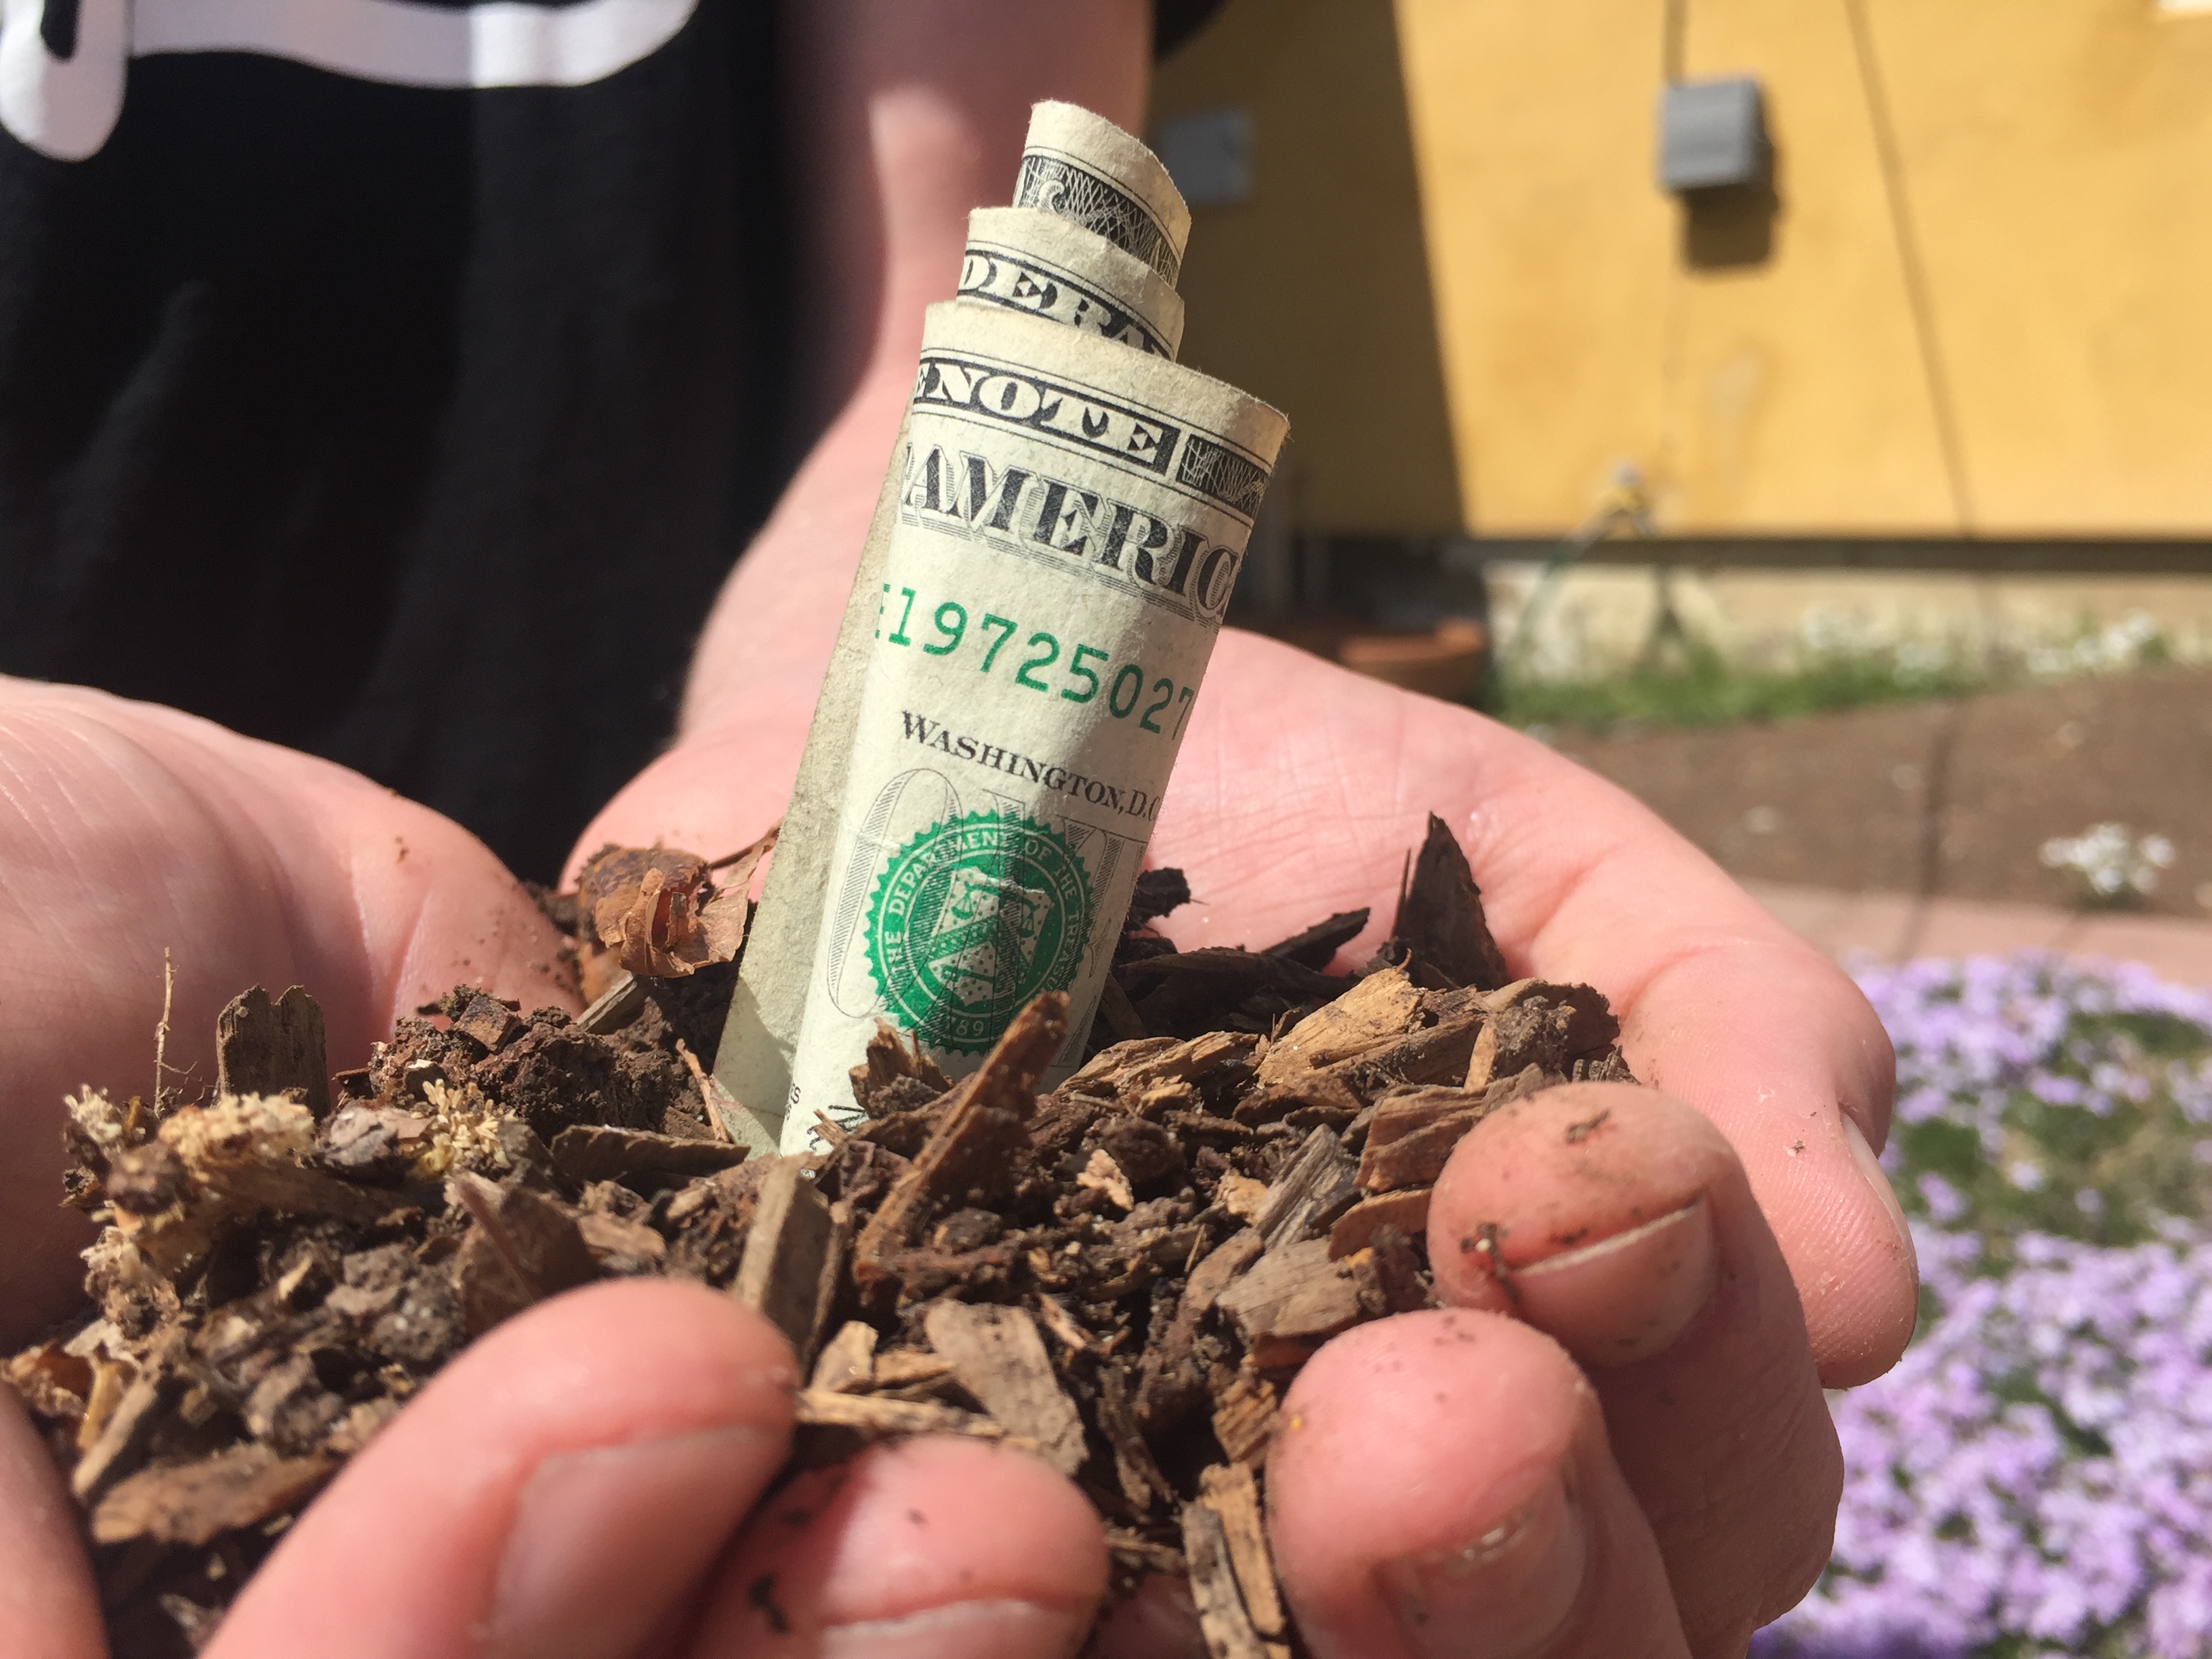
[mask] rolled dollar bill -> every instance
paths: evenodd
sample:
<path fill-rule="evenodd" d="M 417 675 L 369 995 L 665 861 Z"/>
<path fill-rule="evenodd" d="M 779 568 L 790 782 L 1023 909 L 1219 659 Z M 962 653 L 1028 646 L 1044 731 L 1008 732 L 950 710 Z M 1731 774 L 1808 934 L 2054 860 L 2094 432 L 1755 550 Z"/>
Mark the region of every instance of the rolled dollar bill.
<path fill-rule="evenodd" d="M 854 738 L 861 690 L 875 642 L 872 636 L 908 435 L 902 426 L 816 709 L 774 861 L 750 932 L 717 1060 L 717 1077 L 743 1108 L 732 1130 L 757 1150 L 775 1150 L 793 1099 L 793 1066 L 831 876 L 830 857 Z M 1162 238 L 1179 264 L 1189 216 L 1157 158 L 1115 125 L 1071 105 L 1037 106 L 1021 171 L 1036 205 L 1028 209 L 979 210 L 971 219 L 970 249 L 1003 250 L 1014 263 L 1059 266 L 1138 320 L 1172 357 L 1179 343 L 1182 303 L 1152 263 L 1129 252 Z M 1000 272 L 980 273 L 963 259 L 963 305 L 1018 310 L 1080 328 L 1087 319 L 1060 295 L 1049 305 L 1023 305 L 1015 283 Z M 1123 331 L 1096 327 L 1098 337 L 1148 349 Z M 1092 222 L 1121 237 L 1112 243 L 1082 222 L 1086 210 Z M 1041 155 L 1053 167 L 1031 168 L 1030 160 Z"/>
<path fill-rule="evenodd" d="M 1079 1056 L 1285 422 L 1260 400 L 1193 371 L 1042 319 L 955 303 L 931 308 L 917 374 L 817 947 L 796 1052 L 784 1149 L 802 1150 L 820 1123 L 857 1116 L 848 1075 L 882 1018 L 893 1021 L 954 1073 L 976 1064 L 1020 1009 L 1042 991 L 1070 993 L 1068 1069 Z"/>
<path fill-rule="evenodd" d="M 961 299 L 1026 313 L 1166 358 L 1176 357 L 1182 330 L 1184 303 L 1170 285 L 1136 257 L 1066 220 L 1027 208 L 977 209 L 971 215 L 958 291 Z"/>
<path fill-rule="evenodd" d="M 1112 123 L 1079 106 L 1050 100 L 1034 106 L 1018 177 L 1013 205 L 1061 217 L 1105 239 L 1151 266 L 1170 287 L 1177 282 L 1191 223 L 1189 210 L 1163 165 L 1142 143 Z"/>

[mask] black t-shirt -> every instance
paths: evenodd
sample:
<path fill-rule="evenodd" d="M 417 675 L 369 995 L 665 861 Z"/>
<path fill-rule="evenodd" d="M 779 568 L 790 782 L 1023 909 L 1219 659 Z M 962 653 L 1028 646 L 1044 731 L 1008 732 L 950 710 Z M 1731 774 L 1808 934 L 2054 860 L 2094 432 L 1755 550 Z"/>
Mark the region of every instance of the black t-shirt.
<path fill-rule="evenodd" d="M 734 0 L 597 0 L 596 5 L 483 8 L 540 23 L 537 39 L 374 38 L 377 24 L 474 20 L 389 0 L 265 0 L 221 8 L 270 36 L 261 51 L 120 51 L 112 0 L 89 0 L 58 45 L 51 0 L 45 39 L 0 45 L 49 54 L 46 107 L 0 103 L 0 668 L 175 703 L 243 731 L 331 756 L 458 817 L 526 874 L 550 878 L 584 822 L 663 742 L 702 612 L 791 459 L 778 420 L 781 215 L 774 167 L 772 6 Z M 471 76 L 590 73 L 632 52 L 635 60 L 581 85 L 453 85 Z M 207 0 L 139 0 L 136 24 L 190 10 Z M 122 95 L 101 99 L 100 52 Z M 599 25 L 595 38 L 562 39 L 576 21 Z"/>
<path fill-rule="evenodd" d="M 0 672 L 83 683 L 173 704 L 347 763 L 459 819 L 526 876 L 549 878 L 586 817 L 665 740 L 691 647 L 714 592 L 796 459 L 781 391 L 786 217 L 776 168 L 773 0 L 48 0 L 7 8 L 0 38 Z M 1163 5 L 1162 41 L 1187 33 L 1213 6 Z"/>

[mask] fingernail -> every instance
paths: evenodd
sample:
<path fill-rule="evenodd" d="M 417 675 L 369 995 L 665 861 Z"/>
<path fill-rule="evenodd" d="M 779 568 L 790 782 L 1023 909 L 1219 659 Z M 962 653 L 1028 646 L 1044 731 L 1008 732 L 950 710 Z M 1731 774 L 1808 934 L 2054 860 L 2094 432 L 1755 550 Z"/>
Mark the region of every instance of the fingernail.
<path fill-rule="evenodd" d="M 1717 1284 L 1717 1251 L 1709 1202 L 1702 1194 L 1686 1206 L 1608 1238 L 1546 1258 L 1513 1274 L 1520 1316 L 1553 1337 L 1587 1365 L 1619 1365 L 1650 1357 L 1673 1346 L 1711 1299 Z"/>
<path fill-rule="evenodd" d="M 1856 1121 L 1846 1112 L 1841 1118 L 1842 1128 L 1848 1149 L 1891 1223 L 1909 1261 L 1917 1267 L 1917 1255 L 1908 1224 L 1891 1182 Z"/>
<path fill-rule="evenodd" d="M 630 1651 L 662 1620 L 692 1576 L 719 1552 L 726 1530 L 738 1520 L 730 1496 L 751 1490 L 781 1452 L 780 1443 L 755 1428 L 737 1426 L 551 1455 L 540 1462 L 520 1491 L 495 1583 L 483 1653 L 549 1659 Z"/>
<path fill-rule="evenodd" d="M 1091 1614 L 1051 1608 L 1022 1601 L 977 1601 L 950 1604 L 901 1618 L 824 1627 L 818 1649 L 822 1659 L 1038 1659 L 1046 1655 L 1060 1659 L 1073 1655 L 1088 1633 Z"/>
<path fill-rule="evenodd" d="M 1486 1659 L 1515 1659 L 1539 1650 L 1558 1635 L 1577 1608 L 1589 1553 L 1586 1518 L 1554 1469 L 1535 1492 L 1502 1522 L 1455 1552 L 1392 1560 L 1377 1570 L 1381 1588 L 1407 1649 L 1422 1659 L 1457 1659 L 1477 1654 Z"/>

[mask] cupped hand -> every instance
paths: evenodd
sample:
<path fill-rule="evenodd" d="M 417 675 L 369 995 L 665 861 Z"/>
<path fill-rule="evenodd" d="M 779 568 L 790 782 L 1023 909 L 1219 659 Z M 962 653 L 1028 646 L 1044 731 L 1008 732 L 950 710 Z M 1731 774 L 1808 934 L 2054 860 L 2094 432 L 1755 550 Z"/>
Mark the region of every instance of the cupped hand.
<path fill-rule="evenodd" d="M 1462 841 L 1513 971 L 1598 986 L 1623 1018 L 1625 1054 L 1644 1088 L 1595 1085 L 1551 1091 L 1486 1121 L 1462 1144 L 1434 1197 L 1428 1239 L 1443 1311 L 1363 1328 L 1324 1350 L 1292 1389 L 1268 1487 L 1285 1589 L 1322 1656 L 1741 1654 L 1753 1630 L 1795 1603 L 1826 1562 L 1842 1469 L 1820 1390 L 1878 1375 L 1910 1338 L 1917 1304 L 1910 1237 L 1875 1157 L 1887 1133 L 1894 1057 L 1875 1015 L 1848 980 L 1632 799 L 1537 744 L 1463 711 L 1352 678 L 1265 641 L 1227 637 L 1216 656 L 1152 854 L 1188 871 L 1200 902 L 1167 925 L 1182 944 L 1267 942 L 1340 905 L 1370 902 L 1385 925 L 1404 854 L 1433 810 Z"/>
<path fill-rule="evenodd" d="M 89 1224 L 61 1205 L 63 1096 L 87 1085 L 123 1097 L 153 1094 L 166 956 L 174 975 L 163 1083 L 191 1093 L 213 1082 L 215 1018 L 246 987 L 304 985 L 323 1007 L 331 1066 L 357 1066 L 398 1016 L 465 981 L 532 1006 L 574 1001 L 553 968 L 558 939 L 520 884 L 482 844 L 451 822 L 348 770 L 168 709 L 75 688 L 0 679 L 0 1345 L 9 1346 L 75 1302 Z"/>
<path fill-rule="evenodd" d="M 1536 743 L 1462 708 L 1372 684 L 1274 642 L 1231 629 L 1218 646 L 1148 860 L 1184 869 L 1196 897 L 1163 925 L 1182 945 L 1270 944 L 1336 910 L 1369 905 L 1374 920 L 1342 959 L 1359 961 L 1387 929 L 1405 857 L 1436 811 L 1465 848 L 1512 970 L 1599 987 L 1623 1018 L 1626 1056 L 1645 1089 L 1616 1086 L 1599 1103 L 1559 1090 L 1470 1135 L 1434 1200 L 1429 1242 L 1446 1311 L 1365 1326 L 1326 1348 L 1296 1385 L 1270 1483 L 1271 1524 L 1289 1595 L 1323 1659 L 1449 1655 L 1730 1655 L 1807 1589 L 1827 1559 L 1840 1468 L 1820 1389 L 1866 1381 L 1890 1365 L 1911 1335 L 1917 1298 L 1909 1234 L 1875 1158 L 1887 1134 L 1894 1058 L 1880 1024 L 1850 981 L 1632 798 Z M 736 848 L 780 811 L 804 734 L 788 716 L 763 730 L 733 693 L 611 805 L 586 837 Z"/>
<path fill-rule="evenodd" d="M 1035 1462 L 969 1445 L 921 1442 L 805 1478 L 757 1509 L 789 1446 L 793 1362 L 781 1339 L 750 1311 L 701 1288 L 643 1282 L 594 1285 L 507 1323 L 454 1361 L 310 1507 L 241 1596 L 209 1651 L 214 1659 L 474 1653 L 593 1659 L 693 1651 L 773 1659 L 832 1655 L 1060 1659 L 1079 1643 L 1105 1582 L 1097 1520 L 1073 1490 Z M 176 971 L 167 1060 L 186 1086 L 210 1078 L 215 1013 L 244 984 L 307 985 L 324 1007 L 332 1064 L 354 1064 L 396 1018 L 462 981 L 535 1005 L 574 1001 L 550 970 L 556 939 L 526 894 L 472 836 L 354 774 L 167 710 L 71 689 L 0 680 L 0 1006 L 8 1019 L 0 1070 L 0 1319 L 6 1346 L 72 1304 L 87 1227 L 58 1204 L 64 1090 L 150 1091 L 166 946 Z M 100 1659 L 106 1644 L 76 1509 L 12 1393 L 0 1387 L 0 1632 L 24 1659 Z"/>
<path fill-rule="evenodd" d="M 302 1515 L 235 1602 L 205 1659 L 404 1659 L 449 1653 L 507 1659 L 1067 1659 L 1082 1640 L 1106 1583 L 1106 1552 L 1097 1517 L 1073 1488 L 1032 1458 L 966 1442 L 916 1441 L 769 1490 L 790 1449 L 794 1364 L 788 1346 L 763 1319 L 724 1296 L 692 1285 L 606 1283 L 552 1299 L 497 1329 L 444 1370 Z M 0 1393 L 0 1626 L 25 1659 L 95 1659 L 103 1650 L 90 1578 L 65 1529 L 40 1523 L 70 1506 L 18 1409 Z"/>

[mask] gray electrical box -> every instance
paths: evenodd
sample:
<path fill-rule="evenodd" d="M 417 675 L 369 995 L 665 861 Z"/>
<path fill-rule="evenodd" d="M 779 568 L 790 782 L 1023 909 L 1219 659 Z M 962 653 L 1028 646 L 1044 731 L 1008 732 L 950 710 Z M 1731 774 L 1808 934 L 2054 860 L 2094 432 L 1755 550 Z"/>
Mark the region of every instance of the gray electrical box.
<path fill-rule="evenodd" d="M 1154 137 L 1152 147 L 1188 206 L 1237 205 L 1249 201 L 1253 189 L 1253 137 L 1250 114 L 1241 107 L 1220 107 L 1188 114 L 1163 124 Z"/>
<path fill-rule="evenodd" d="M 1659 178 L 1665 190 L 1679 192 L 1760 184 L 1768 179 L 1771 158 L 1760 82 L 1751 76 L 1672 83 L 1663 88 L 1660 101 Z"/>

